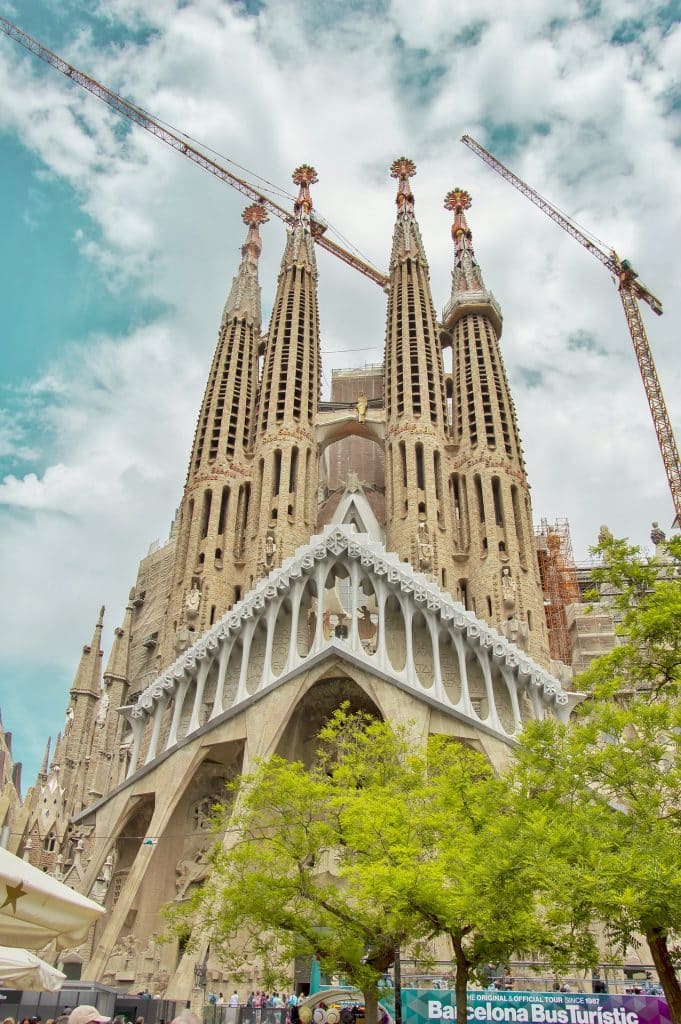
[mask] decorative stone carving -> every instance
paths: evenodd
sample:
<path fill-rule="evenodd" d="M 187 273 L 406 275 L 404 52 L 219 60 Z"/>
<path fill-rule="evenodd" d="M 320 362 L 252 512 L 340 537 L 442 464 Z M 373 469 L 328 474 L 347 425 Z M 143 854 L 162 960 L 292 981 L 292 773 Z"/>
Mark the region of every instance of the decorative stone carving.
<path fill-rule="evenodd" d="M 175 870 L 177 876 L 175 884 L 176 888 L 175 901 L 182 901 L 191 885 L 198 883 L 204 879 L 209 871 L 206 848 L 202 847 L 197 850 L 192 859 L 182 858 L 177 862 Z"/>
<path fill-rule="evenodd" d="M 502 604 L 507 613 L 513 613 L 516 607 L 517 591 L 517 584 L 514 580 L 509 566 L 503 566 L 501 573 L 501 592 Z M 514 617 L 509 614 L 509 618 Z"/>
<path fill-rule="evenodd" d="M 195 619 L 199 613 L 201 601 L 201 592 L 198 579 L 193 579 L 191 588 L 188 592 L 185 599 L 185 614 L 188 620 Z"/>
<path fill-rule="evenodd" d="M 481 650 L 484 658 L 503 664 L 518 682 L 524 674 L 534 676 L 542 702 L 557 709 L 562 687 L 548 672 L 517 652 L 528 646 L 528 628 L 517 607 L 517 585 L 507 565 L 502 567 L 499 583 L 502 619 L 497 632 L 441 589 L 431 574 L 437 563 L 436 547 L 424 515 L 411 543 L 416 549 L 410 565 L 367 534 L 354 532 L 348 524 L 331 525 L 254 584 L 252 591 L 200 638 L 139 695 L 125 714 L 135 736 L 151 728 L 157 701 L 175 698 L 178 685 L 194 679 L 222 657 L 225 644 L 236 652 L 229 664 L 229 681 L 245 680 L 245 688 L 237 690 L 230 707 L 277 681 L 280 674 L 273 666 L 282 662 L 273 642 L 264 642 L 277 627 L 278 616 L 297 608 L 300 636 L 307 632 L 307 642 L 291 648 L 291 668 L 302 666 L 307 658 L 318 655 L 318 645 L 344 642 L 359 659 L 374 657 L 373 645 L 382 634 L 391 645 L 405 647 L 404 629 L 410 620 L 409 607 L 422 613 L 429 624 L 429 636 L 444 628 L 465 645 Z M 341 577 L 355 577 L 356 565 L 380 599 L 375 612 L 375 642 L 371 637 L 366 613 L 358 602 L 344 611 L 331 596 L 336 588 L 322 590 L 323 604 L 319 606 L 319 596 L 310 596 L 328 579 L 328 570 L 337 561 Z M 399 665 L 405 682 L 419 692 L 423 689 L 412 657 Z M 402 611 L 395 629 L 387 630 L 388 614 L 384 600 L 389 596 L 400 604 Z M 241 646 L 234 647 L 235 637 L 245 629 L 252 640 L 242 648 L 248 658 L 245 677 L 240 658 Z M 138 768 L 137 752 L 127 774 Z M 461 690 L 466 691 L 469 684 L 464 672 Z M 306 582 L 312 576 L 318 581 L 313 589 Z M 321 613 L 323 626 L 317 634 L 318 618 Z M 500 725 L 500 735 L 507 736 L 507 730 Z M 436 654 L 428 651 L 429 661 Z"/>
<path fill-rule="evenodd" d="M 501 630 L 506 639 L 511 643 L 523 650 L 527 649 L 529 637 L 529 632 L 527 624 L 521 621 L 514 614 L 501 624 Z"/>
<path fill-rule="evenodd" d="M 103 864 L 91 889 L 90 894 L 90 898 L 101 905 L 104 905 L 113 873 L 114 857 L 114 851 L 111 850 Z"/>
<path fill-rule="evenodd" d="M 107 692 L 101 696 L 99 703 L 98 712 L 96 718 L 96 725 L 101 729 L 105 724 L 108 711 L 110 704 L 110 698 Z"/>

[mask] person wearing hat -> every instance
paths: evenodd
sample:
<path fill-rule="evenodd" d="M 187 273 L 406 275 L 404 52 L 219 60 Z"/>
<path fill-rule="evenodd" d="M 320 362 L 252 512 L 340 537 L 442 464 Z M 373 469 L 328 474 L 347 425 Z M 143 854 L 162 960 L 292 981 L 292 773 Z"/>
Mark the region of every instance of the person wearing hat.
<path fill-rule="evenodd" d="M 86 1004 L 82 1004 L 75 1007 L 71 1012 L 68 1019 L 68 1024 L 109 1024 L 111 1017 L 101 1014 L 95 1006 Z"/>

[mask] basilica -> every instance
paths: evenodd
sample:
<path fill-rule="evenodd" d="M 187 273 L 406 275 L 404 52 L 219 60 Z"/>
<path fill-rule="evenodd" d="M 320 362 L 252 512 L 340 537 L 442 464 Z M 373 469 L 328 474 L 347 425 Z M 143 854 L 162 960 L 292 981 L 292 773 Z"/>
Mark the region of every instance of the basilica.
<path fill-rule="evenodd" d="M 182 942 L 159 943 L 162 905 L 183 900 L 206 875 L 212 807 L 257 758 L 279 755 L 309 762 L 321 724 L 341 702 L 409 728 L 417 745 L 436 732 L 470 745 L 502 768 L 525 720 L 551 715 L 566 720 L 577 700 L 562 666 L 551 659 L 530 498 L 516 416 L 501 353 L 502 313 L 478 265 L 466 216 L 471 197 L 460 188 L 445 196 L 454 246 L 451 292 L 439 317 L 431 294 L 428 263 L 416 218 L 412 160 L 400 157 L 390 168 L 396 183 L 396 216 L 390 256 L 383 367 L 341 373 L 330 400 L 322 401 L 312 167 L 303 164 L 293 175 L 299 192 L 284 249 L 268 328 L 261 327 L 259 265 L 264 207 L 257 203 L 246 208 L 242 257 L 223 311 L 189 460 L 186 483 L 170 537 L 142 559 L 110 651 L 102 651 L 103 608 L 65 700 L 65 719 L 53 749 L 48 746 L 38 779 L 14 817 L 9 849 L 101 903 L 108 911 L 83 945 L 62 954 L 67 975 L 177 999 L 191 997 L 198 954 L 187 954 Z M 219 988 L 225 977 L 205 946 L 201 952 L 210 988 Z"/>

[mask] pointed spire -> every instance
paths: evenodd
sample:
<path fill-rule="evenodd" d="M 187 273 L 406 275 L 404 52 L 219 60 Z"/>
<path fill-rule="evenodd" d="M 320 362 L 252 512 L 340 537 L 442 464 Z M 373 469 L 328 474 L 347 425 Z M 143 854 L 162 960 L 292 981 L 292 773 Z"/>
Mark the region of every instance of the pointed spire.
<path fill-rule="evenodd" d="M 502 329 L 502 316 L 500 308 L 492 293 L 486 289 L 482 273 L 474 252 L 472 241 L 472 233 L 468 225 L 465 214 L 472 204 L 472 198 L 466 190 L 456 187 L 445 195 L 444 208 L 455 213 L 451 231 L 454 247 L 454 266 L 452 272 L 452 288 L 450 302 L 444 313 L 445 321 L 456 307 L 466 307 L 467 311 L 471 311 L 468 307 L 472 301 L 481 302 L 485 313 L 491 317 L 499 337 Z"/>
<path fill-rule="evenodd" d="M 453 274 L 453 288 L 458 291 L 485 289 L 480 268 L 476 260 L 472 243 L 472 233 L 466 221 L 465 211 L 471 207 L 472 201 L 470 194 L 463 189 L 455 188 L 446 195 L 444 205 L 446 209 L 454 212 L 454 220 L 451 231 L 455 252 L 455 260 Z"/>
<path fill-rule="evenodd" d="M 105 682 L 110 682 L 114 679 L 126 681 L 128 674 L 128 657 L 132 618 L 134 607 L 132 603 L 134 588 L 130 596 L 125 612 L 123 625 L 114 629 L 114 638 L 104 676 Z"/>
<path fill-rule="evenodd" d="M 48 774 L 49 768 L 49 759 L 51 744 L 51 736 L 48 738 L 42 763 L 38 776 L 46 778 Z"/>
<path fill-rule="evenodd" d="M 292 176 L 293 182 L 300 187 L 294 206 L 294 219 L 289 231 L 281 267 L 282 272 L 294 265 L 301 266 L 316 274 L 316 260 L 313 241 L 311 216 L 313 205 L 309 187 L 319 180 L 315 169 L 311 165 L 303 164 L 296 169 Z"/>
<path fill-rule="evenodd" d="M 79 666 L 70 692 L 85 692 L 99 697 L 101 685 L 100 681 L 101 665 L 103 654 L 101 647 L 101 637 L 103 625 L 104 606 L 102 605 L 97 623 L 95 627 L 91 644 L 84 646 Z"/>
<path fill-rule="evenodd" d="M 223 322 L 236 316 L 245 316 L 259 325 L 261 320 L 260 305 L 260 289 L 258 277 L 258 261 L 262 247 L 258 226 L 269 219 L 265 207 L 257 203 L 245 208 L 241 218 L 249 228 L 246 240 L 241 250 L 242 260 L 232 284 L 231 290 L 223 311 Z"/>
<path fill-rule="evenodd" d="M 399 181 L 396 198 L 397 216 L 390 262 L 391 272 L 397 263 L 407 259 L 418 260 L 426 269 L 428 265 L 423 244 L 414 214 L 414 199 L 409 179 L 416 174 L 416 167 L 412 160 L 403 156 L 393 162 L 390 169 L 391 176 Z"/>

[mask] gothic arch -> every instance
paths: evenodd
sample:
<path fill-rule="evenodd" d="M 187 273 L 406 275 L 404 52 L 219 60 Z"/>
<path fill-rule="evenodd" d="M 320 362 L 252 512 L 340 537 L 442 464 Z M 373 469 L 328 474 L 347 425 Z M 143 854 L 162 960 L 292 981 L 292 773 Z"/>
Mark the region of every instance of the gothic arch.
<path fill-rule="evenodd" d="M 327 675 L 313 683 L 301 697 L 290 713 L 277 743 L 275 753 L 290 760 L 301 760 L 309 767 L 315 753 L 317 736 L 321 728 L 335 710 L 347 702 L 350 712 L 361 711 L 383 721 L 383 715 L 374 701 L 357 682 L 348 675 L 340 664 L 332 674 Z"/>

